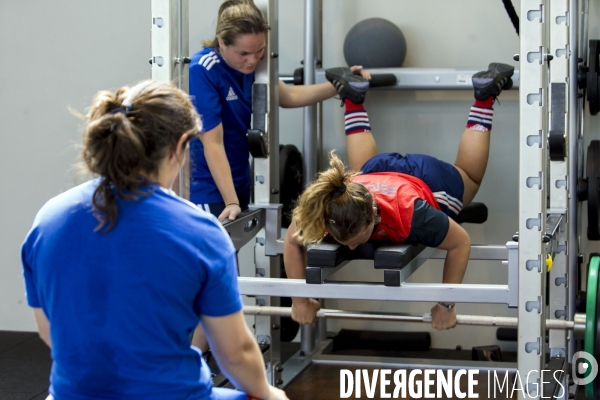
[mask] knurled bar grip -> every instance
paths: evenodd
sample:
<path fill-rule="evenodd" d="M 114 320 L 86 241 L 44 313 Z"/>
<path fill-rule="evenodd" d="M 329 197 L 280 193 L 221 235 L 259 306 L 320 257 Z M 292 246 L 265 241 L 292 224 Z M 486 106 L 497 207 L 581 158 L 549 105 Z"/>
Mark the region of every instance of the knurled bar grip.
<path fill-rule="evenodd" d="M 252 129 L 261 131 L 266 133 L 266 125 L 267 103 L 267 95 L 268 85 L 264 83 L 254 83 L 252 87 Z"/>

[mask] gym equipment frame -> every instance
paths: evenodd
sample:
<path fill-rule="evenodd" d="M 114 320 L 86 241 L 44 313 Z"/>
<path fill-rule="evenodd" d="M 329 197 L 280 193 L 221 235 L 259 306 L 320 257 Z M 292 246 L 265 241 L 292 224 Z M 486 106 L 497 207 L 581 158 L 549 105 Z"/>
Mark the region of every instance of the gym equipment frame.
<path fill-rule="evenodd" d="M 408 284 L 402 276 L 399 287 L 380 286 L 373 291 L 373 283 L 345 283 L 327 284 L 330 273 L 322 275 L 324 284 L 309 284 L 303 281 L 278 279 L 283 243 L 281 236 L 281 207 L 278 196 L 279 179 L 277 173 L 278 149 L 278 63 L 277 0 L 255 0 L 271 23 L 266 56 L 257 69 L 255 86 L 262 94 L 259 115 L 253 115 L 252 127 L 264 141 L 264 158 L 254 158 L 254 183 L 255 203 L 249 212 L 226 226 L 237 248 L 255 238 L 256 278 L 241 277 L 239 281 L 242 294 L 255 296 L 257 306 L 277 306 L 277 296 L 412 301 L 445 301 L 494 303 L 517 307 L 519 318 L 509 323 L 518 325 L 518 364 L 470 362 L 464 364 L 474 368 L 518 371 L 523 376 L 543 369 L 549 364 L 564 369 L 578 348 L 575 333 L 581 325 L 581 318 L 575 317 L 579 259 L 577 186 L 581 160 L 579 156 L 583 133 L 583 103 L 577 82 L 578 64 L 587 58 L 588 0 L 521 0 L 519 68 L 514 77 L 519 89 L 520 110 L 519 137 L 519 207 L 518 242 L 508 242 L 505 249 L 488 249 L 490 253 L 505 252 L 509 275 L 507 285 L 466 285 Z M 187 74 L 183 67 L 188 59 L 188 0 L 152 0 L 152 78 L 177 82 L 181 88 L 187 89 Z M 320 354 L 328 345 L 324 324 L 319 324 L 316 333 L 311 326 L 303 326 L 301 351 L 284 365 L 280 364 L 276 314 L 255 313 L 255 332 L 259 343 L 269 345 L 264 357 L 271 384 L 284 386 L 311 362 L 325 362 Z M 322 81 L 321 58 L 321 0 L 305 0 L 305 40 L 303 82 L 309 84 Z M 438 70 L 404 70 L 395 89 L 462 89 L 469 72 Z M 321 152 L 320 136 L 321 116 L 320 105 L 305 107 L 303 151 L 305 157 L 304 184 L 308 183 L 318 170 L 318 156 Z M 424 360 L 388 360 L 388 364 L 410 367 L 422 364 Z M 569 371 L 564 371 L 563 384 L 572 393 L 562 393 L 565 400 L 576 391 L 576 386 L 567 386 Z M 186 197 L 186 175 L 182 172 L 177 193 Z M 529 385 L 519 399 L 538 397 L 533 385 Z M 600 398 L 600 391 L 586 385 L 586 394 Z M 352 362 L 346 357 L 330 357 L 329 362 Z M 364 359 L 360 364 L 382 364 L 383 360 Z M 588 315 L 584 325 L 596 325 L 596 317 Z M 456 368 L 458 363 L 441 363 L 442 368 Z M 429 257 L 441 257 L 440 252 L 428 249 Z M 546 261 L 552 259 L 552 270 L 547 272 Z M 598 354 L 589 342 L 585 348 Z M 386 70 L 381 72 L 401 74 L 397 71 Z M 540 376 L 532 373 L 539 384 Z M 476 250 L 485 252 L 485 246 Z"/>

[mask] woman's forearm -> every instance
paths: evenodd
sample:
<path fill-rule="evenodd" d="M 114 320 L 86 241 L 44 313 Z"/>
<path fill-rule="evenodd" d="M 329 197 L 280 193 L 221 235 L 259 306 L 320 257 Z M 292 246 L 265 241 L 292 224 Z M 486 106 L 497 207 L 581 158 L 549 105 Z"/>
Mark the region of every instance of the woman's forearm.
<path fill-rule="evenodd" d="M 216 143 L 204 143 L 204 152 L 210 172 L 225 203 L 225 204 L 234 203 L 239 203 L 234 185 L 230 166 L 223 146 Z"/>
<path fill-rule="evenodd" d="M 220 363 L 221 369 L 237 388 L 246 393 L 252 397 L 260 399 L 268 398 L 270 393 L 265 371 L 262 354 L 256 342 L 248 331 L 249 340 L 245 340 L 245 346 L 241 348 L 237 358 L 229 358 Z"/>
<path fill-rule="evenodd" d="M 243 311 L 222 317 L 214 317 L 202 316 L 202 323 L 214 355 L 221 370 L 237 388 L 253 397 L 262 399 L 269 397 L 270 389 L 266 377 L 262 354 L 252 334 L 245 323 Z"/>
<path fill-rule="evenodd" d="M 281 81 L 279 82 L 280 98 L 279 103 L 281 107 L 286 108 L 302 107 L 320 102 L 329 99 L 338 93 L 331 83 L 327 82 L 319 84 L 306 85 L 288 86 Z"/>
<path fill-rule="evenodd" d="M 458 224 L 449 218 L 449 229 L 444 240 L 438 247 L 447 250 L 447 254 L 445 259 L 443 275 L 443 283 L 461 283 L 464 277 L 467 267 L 470 255 L 471 244 L 470 237 L 463 227 Z"/>
<path fill-rule="evenodd" d="M 467 267 L 470 255 L 470 245 L 466 246 L 465 245 L 448 250 L 447 253 L 444 264 L 443 277 L 443 283 L 462 283 Z"/>
<path fill-rule="evenodd" d="M 287 277 L 291 279 L 305 279 L 306 275 L 306 258 L 307 256 L 306 249 L 294 235 L 296 228 L 295 222 L 292 222 L 289 228 L 288 228 L 284 242 L 284 264 Z M 305 301 L 308 299 L 302 298 L 292 298 L 293 301 Z"/>

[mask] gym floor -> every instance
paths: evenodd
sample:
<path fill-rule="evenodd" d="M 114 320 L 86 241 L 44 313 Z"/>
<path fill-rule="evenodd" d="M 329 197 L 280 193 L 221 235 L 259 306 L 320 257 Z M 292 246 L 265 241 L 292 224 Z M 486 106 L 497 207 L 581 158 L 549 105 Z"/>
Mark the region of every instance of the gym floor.
<path fill-rule="evenodd" d="M 47 396 L 48 382 L 52 362 L 49 349 L 36 332 L 22 332 L 0 331 L 0 400 L 44 400 Z"/>
<path fill-rule="evenodd" d="M 35 332 L 24 332 L 0 331 L 0 400 L 43 400 L 47 397 L 48 379 L 51 367 L 50 351 Z M 330 400 L 339 398 L 339 386 L 340 366 L 313 364 L 290 384 L 286 389 L 287 396 L 293 400 Z M 339 355 L 409 357 L 418 357 L 428 359 L 449 359 L 468 360 L 471 356 L 471 350 L 430 349 L 417 354 L 413 352 L 383 352 L 359 350 L 359 351 L 346 350 L 335 352 Z M 286 359 L 293 355 L 299 348 L 299 343 L 282 343 L 282 358 Z M 516 355 L 512 353 L 503 353 L 504 361 L 516 361 Z M 477 388 L 481 398 L 486 398 L 487 387 L 481 386 Z M 584 399 L 581 390 L 576 399 Z"/>

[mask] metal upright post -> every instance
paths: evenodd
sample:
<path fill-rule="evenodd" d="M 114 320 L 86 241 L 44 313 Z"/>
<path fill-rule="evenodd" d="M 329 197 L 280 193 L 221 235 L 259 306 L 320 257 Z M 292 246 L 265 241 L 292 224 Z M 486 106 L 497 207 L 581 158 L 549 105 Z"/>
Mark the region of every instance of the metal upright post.
<path fill-rule="evenodd" d="M 189 90 L 188 83 L 188 74 L 184 66 L 184 60 L 189 54 L 189 0 L 151 0 L 152 24 L 151 32 L 152 66 L 152 79 L 168 82 L 175 82 L 178 87 L 186 92 Z M 178 195 L 189 200 L 189 184 L 190 180 L 189 157 L 186 157 L 186 161 L 181 170 L 173 188 Z"/>
<path fill-rule="evenodd" d="M 579 33 L 578 37 L 576 36 L 578 40 L 578 52 L 584 62 L 587 62 L 588 45 L 589 29 L 589 0 L 583 0 L 581 3 L 581 24 L 576 23 L 575 28 L 577 33 Z M 577 9 L 573 10 L 571 18 L 575 18 L 575 22 L 578 22 L 577 14 Z M 571 3 L 575 3 L 574 6 L 578 6 L 578 1 L 571 1 Z M 581 26 L 581 30 L 579 30 L 579 26 Z"/>
<path fill-rule="evenodd" d="M 568 135 L 568 161 L 569 165 L 568 186 L 569 195 L 568 200 L 568 274 L 569 284 L 568 319 L 573 321 L 576 310 L 576 294 L 578 290 L 578 255 L 579 251 L 578 224 L 578 213 L 579 203 L 577 199 L 578 163 L 578 155 L 579 135 L 578 118 L 583 124 L 583 113 L 579 113 L 581 99 L 578 99 L 578 86 L 575 79 L 569 86 L 569 102 Z M 569 74 L 572 79 L 577 77 L 579 50 L 578 44 L 579 20 L 578 16 L 579 4 L 578 0 L 569 0 L 569 34 L 570 38 L 569 45 L 570 52 L 569 65 Z M 573 337 L 568 343 L 568 361 L 570 361 L 575 352 L 575 341 Z"/>
<path fill-rule="evenodd" d="M 546 32 L 546 23 L 548 16 L 548 2 L 536 0 L 521 0 L 520 37 L 520 105 L 519 202 L 519 275 L 518 368 L 521 379 L 520 385 L 524 390 L 519 392 L 519 399 L 526 399 L 539 396 L 540 372 L 543 368 L 545 355 L 545 286 L 546 268 L 545 264 L 546 254 L 542 240 L 546 223 L 546 170 L 547 158 L 545 147 L 547 132 L 547 101 L 548 97 L 547 66 L 548 56 Z"/>
<path fill-rule="evenodd" d="M 179 31 L 177 42 L 177 54 L 176 58 L 177 66 L 177 86 L 181 89 L 189 93 L 189 74 L 184 70 L 185 64 L 185 59 L 189 54 L 189 0 L 178 0 L 178 6 L 177 15 Z M 188 153 L 180 172 L 178 178 L 179 191 L 184 199 L 190 199 L 190 157 L 188 148 Z"/>
<path fill-rule="evenodd" d="M 317 5 L 315 11 L 316 14 L 315 19 L 316 19 L 315 46 L 316 68 L 320 70 L 323 66 L 323 0 L 317 0 Z M 316 167 L 317 171 L 320 171 L 322 167 L 323 147 L 323 102 L 316 103 L 317 108 L 316 115 L 316 140 L 317 144 L 316 153 L 317 154 L 316 161 Z"/>
<path fill-rule="evenodd" d="M 267 36 L 267 45 L 264 58 L 258 65 L 255 72 L 255 84 L 264 84 L 268 86 L 267 116 L 265 120 L 265 133 L 268 138 L 268 156 L 264 158 L 257 158 L 253 159 L 255 176 L 254 187 L 254 198 L 256 204 L 273 204 L 279 202 L 279 156 L 278 113 L 279 109 L 278 62 L 278 33 L 277 0 L 256 0 L 255 2 L 265 15 L 271 28 Z"/>
<path fill-rule="evenodd" d="M 553 258 L 553 265 L 550 273 L 549 290 L 549 320 L 555 319 L 564 320 L 568 319 L 568 296 L 570 284 L 568 277 L 568 265 L 567 261 L 568 247 L 568 232 L 570 223 L 567 219 L 568 202 L 567 193 L 567 178 L 570 173 L 568 166 L 569 157 L 566 153 L 566 160 L 558 158 L 549 162 L 549 217 L 561 221 L 549 244 L 550 248 L 550 254 Z M 550 70 L 550 104 L 549 123 L 550 135 L 556 138 L 563 138 L 564 142 L 563 151 L 567 149 L 568 137 L 568 118 L 571 112 L 568 101 L 569 71 L 569 8 L 568 0 L 552 0 L 550 7 L 550 18 L 549 22 L 550 36 L 550 53 L 553 57 Z M 568 339 L 574 339 L 572 334 L 568 337 L 566 331 L 550 330 L 549 335 L 550 358 L 562 357 L 566 359 L 568 351 Z M 568 395 L 567 391 L 563 390 L 560 399 L 566 399 Z M 568 387 L 565 375 L 562 382 L 564 388 Z"/>
<path fill-rule="evenodd" d="M 317 105 L 304 106 L 303 158 L 304 157 L 303 185 L 308 185 L 317 173 L 317 160 L 319 156 L 317 153 L 317 144 L 316 135 L 317 125 L 316 121 L 317 111 Z M 315 71 L 316 67 L 315 46 L 315 20 L 317 5 L 317 0 L 305 0 L 305 32 L 304 55 L 304 85 L 315 84 Z M 310 353 L 314 349 L 315 341 L 314 325 L 301 325 L 301 344 L 302 350 L 306 353 Z"/>
<path fill-rule="evenodd" d="M 258 206 L 262 205 L 266 206 L 279 202 L 279 155 L 278 118 L 279 105 L 278 66 L 278 5 L 277 0 L 255 0 L 255 3 L 265 16 L 271 28 L 267 36 L 265 55 L 256 68 L 253 92 L 264 89 L 267 93 L 266 98 L 252 99 L 266 102 L 266 111 L 264 129 L 268 145 L 268 154 L 266 158 L 254 158 L 254 203 Z M 268 349 L 264 354 L 268 380 L 273 385 L 281 385 L 280 339 L 279 318 L 267 316 L 256 316 L 255 321 L 255 333 L 259 344 L 268 345 Z M 278 223 L 260 230 L 256 237 L 255 254 L 255 264 L 257 276 L 268 278 L 279 278 L 281 265 L 279 256 L 273 257 L 266 256 L 266 229 L 275 229 L 279 235 L 280 225 L 280 218 Z M 256 296 L 256 304 L 279 306 L 279 298 L 271 296 Z"/>
<path fill-rule="evenodd" d="M 323 30 L 322 28 L 323 14 L 322 0 L 316 0 L 317 4 L 315 8 L 315 17 L 316 21 L 315 32 L 315 38 L 316 68 L 321 68 L 323 59 L 323 40 L 322 36 Z M 317 145 L 316 152 L 316 167 L 317 171 L 320 171 L 322 166 L 321 160 L 323 155 L 323 103 L 319 102 L 316 106 L 316 141 Z M 323 319 L 318 319 L 316 326 L 316 340 L 320 342 L 327 340 L 327 321 Z M 322 306 L 324 305 L 324 301 L 320 300 Z"/>
<path fill-rule="evenodd" d="M 316 129 L 316 104 L 304 107 L 303 157 L 304 157 L 304 184 L 307 185 L 314 177 L 317 172 L 317 161 L 318 156 L 317 152 Z M 317 0 L 305 0 L 305 26 L 304 61 L 304 85 L 315 84 L 315 71 L 316 67 L 315 46 L 315 15 Z"/>

